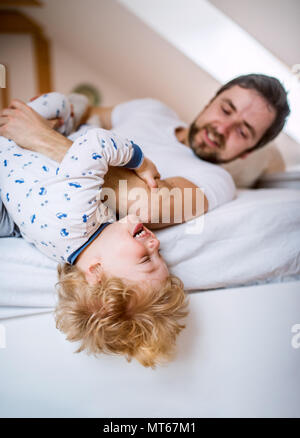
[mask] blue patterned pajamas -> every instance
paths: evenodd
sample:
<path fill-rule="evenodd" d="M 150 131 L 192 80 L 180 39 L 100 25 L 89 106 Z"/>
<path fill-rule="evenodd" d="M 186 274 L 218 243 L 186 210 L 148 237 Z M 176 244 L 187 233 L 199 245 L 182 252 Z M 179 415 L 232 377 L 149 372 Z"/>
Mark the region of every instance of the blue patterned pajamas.
<path fill-rule="evenodd" d="M 81 248 L 93 239 L 103 229 L 103 225 L 108 225 L 112 219 L 107 223 L 107 217 L 101 221 L 101 209 L 100 192 L 109 166 L 121 166 L 133 169 L 139 167 L 143 161 L 143 153 L 139 146 L 128 140 L 120 137 L 109 131 L 100 128 L 84 127 L 79 131 L 76 139 L 60 164 L 40 154 L 21 148 L 11 140 L 0 136 L 0 177 L 1 197 L 9 214 L 20 229 L 22 236 L 49 257 L 59 262 L 74 263 L 74 255 Z M 40 97 L 29 105 L 46 118 L 63 117 L 66 123 L 59 130 L 66 135 L 72 133 L 73 125 L 68 98 L 58 93 L 50 93 Z"/>

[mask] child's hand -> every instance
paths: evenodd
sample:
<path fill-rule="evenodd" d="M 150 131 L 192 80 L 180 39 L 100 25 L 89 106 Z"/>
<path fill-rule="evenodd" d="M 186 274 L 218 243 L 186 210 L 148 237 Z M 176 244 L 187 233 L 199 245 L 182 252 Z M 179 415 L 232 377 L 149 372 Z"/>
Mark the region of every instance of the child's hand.
<path fill-rule="evenodd" d="M 160 175 L 154 163 L 149 159 L 145 157 L 144 156 L 144 160 L 142 164 L 139 168 L 135 169 L 134 170 L 137 175 L 151 188 L 157 188 L 157 179 L 160 179 Z"/>

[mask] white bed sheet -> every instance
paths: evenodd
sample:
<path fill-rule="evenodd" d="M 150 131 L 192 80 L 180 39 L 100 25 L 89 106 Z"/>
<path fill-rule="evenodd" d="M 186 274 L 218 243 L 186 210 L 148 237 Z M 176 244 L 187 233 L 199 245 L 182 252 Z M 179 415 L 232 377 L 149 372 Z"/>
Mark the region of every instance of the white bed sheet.
<path fill-rule="evenodd" d="M 300 324 L 300 304 L 299 281 L 280 284 L 271 284 L 190 294 L 190 314 L 186 322 L 187 326 L 178 337 L 177 360 L 156 370 L 144 368 L 135 361 L 128 364 L 124 358 L 103 355 L 96 358 L 83 353 L 73 354 L 78 345 L 65 341 L 65 336 L 56 329 L 52 314 L 28 316 L 1 321 L 6 337 L 6 348 L 0 348 L 0 417 L 95 417 L 99 418 L 162 417 L 300 417 L 300 364 L 299 331 L 297 344 L 291 342 L 296 333 L 291 331 L 295 324 Z"/>
<path fill-rule="evenodd" d="M 226 288 L 272 282 L 282 282 L 300 279 L 300 190 L 282 189 L 260 189 L 258 190 L 239 190 L 235 200 L 191 222 L 160 230 L 157 234 L 161 242 L 162 254 L 170 267 L 171 272 L 182 279 L 188 292 L 220 288 Z M 56 264 L 20 238 L 0 239 L 0 319 L 34 312 L 40 313 L 55 305 L 56 299 L 54 286 L 57 280 L 56 273 Z"/>

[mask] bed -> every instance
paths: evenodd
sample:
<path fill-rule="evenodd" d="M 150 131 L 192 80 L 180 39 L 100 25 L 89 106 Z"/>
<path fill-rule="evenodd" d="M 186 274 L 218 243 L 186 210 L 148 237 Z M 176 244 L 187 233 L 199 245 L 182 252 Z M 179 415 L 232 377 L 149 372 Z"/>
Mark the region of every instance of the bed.
<path fill-rule="evenodd" d="M 1 360 L 0 417 L 94 417 L 98 418 L 163 417 L 175 418 L 185 417 L 300 417 L 300 350 L 292 347 L 292 329 L 299 320 L 299 282 L 290 282 L 194 293 L 190 298 L 191 311 L 187 327 L 179 336 L 176 360 L 168 365 L 154 370 L 141 367 L 137 362 L 127 363 L 123 357 L 104 356 L 97 358 L 82 353 L 74 354 L 76 345 L 66 342 L 63 335 L 55 329 L 52 312 L 2 320 L 6 335 L 6 348 L 0 349 Z"/>
<path fill-rule="evenodd" d="M 144 369 L 136 361 L 129 364 L 121 357 L 102 356 L 98 358 L 90 357 L 83 353 L 73 354 L 77 346 L 67 342 L 62 334 L 56 330 L 52 311 L 55 303 L 56 264 L 20 238 L 1 239 L 0 264 L 0 323 L 2 328 L 0 410 L 0 417 L 77 417 L 254 417 L 300 417 L 300 349 L 295 339 L 300 328 L 300 190 L 295 188 L 239 189 L 235 200 L 189 223 L 161 230 L 157 233 L 161 243 L 162 252 L 172 272 L 182 278 L 190 298 L 190 314 L 187 320 L 187 327 L 179 337 L 177 361 L 156 370 Z"/>

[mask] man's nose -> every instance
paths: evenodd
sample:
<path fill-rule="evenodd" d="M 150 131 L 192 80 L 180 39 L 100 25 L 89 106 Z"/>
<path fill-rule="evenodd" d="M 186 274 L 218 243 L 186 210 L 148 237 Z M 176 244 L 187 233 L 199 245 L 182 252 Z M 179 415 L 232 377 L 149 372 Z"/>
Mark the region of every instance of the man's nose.
<path fill-rule="evenodd" d="M 233 124 L 233 122 L 229 121 L 223 121 L 225 122 L 221 122 L 216 128 L 217 131 L 219 135 L 221 135 L 226 139 L 229 133 L 232 128 Z"/>

